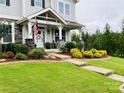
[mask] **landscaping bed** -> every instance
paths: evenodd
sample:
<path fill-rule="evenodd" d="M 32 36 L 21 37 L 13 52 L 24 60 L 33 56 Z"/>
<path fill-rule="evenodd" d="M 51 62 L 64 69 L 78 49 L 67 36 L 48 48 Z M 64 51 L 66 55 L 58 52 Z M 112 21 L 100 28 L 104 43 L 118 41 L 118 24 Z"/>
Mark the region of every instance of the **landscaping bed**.
<path fill-rule="evenodd" d="M 53 55 L 49 55 L 45 53 L 44 49 L 40 48 L 29 49 L 27 46 L 28 45 L 22 44 L 18 44 L 14 43 L 16 44 L 7 44 L 6 47 L 3 52 L 0 53 L 0 63 L 7 62 L 13 62 L 23 60 L 28 60 L 26 61 L 31 60 L 53 60 L 58 61 L 62 59 Z"/>

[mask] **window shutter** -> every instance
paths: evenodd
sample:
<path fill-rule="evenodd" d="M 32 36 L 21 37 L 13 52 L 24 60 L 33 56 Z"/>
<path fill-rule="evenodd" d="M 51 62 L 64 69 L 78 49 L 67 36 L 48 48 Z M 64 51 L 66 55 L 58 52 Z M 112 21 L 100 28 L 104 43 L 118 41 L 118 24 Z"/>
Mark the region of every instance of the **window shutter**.
<path fill-rule="evenodd" d="M 6 0 L 6 6 L 10 6 L 10 0 Z"/>
<path fill-rule="evenodd" d="M 45 8 L 45 0 L 42 0 L 42 8 Z"/>
<path fill-rule="evenodd" d="M 34 0 L 31 0 L 31 6 L 34 6 Z"/>

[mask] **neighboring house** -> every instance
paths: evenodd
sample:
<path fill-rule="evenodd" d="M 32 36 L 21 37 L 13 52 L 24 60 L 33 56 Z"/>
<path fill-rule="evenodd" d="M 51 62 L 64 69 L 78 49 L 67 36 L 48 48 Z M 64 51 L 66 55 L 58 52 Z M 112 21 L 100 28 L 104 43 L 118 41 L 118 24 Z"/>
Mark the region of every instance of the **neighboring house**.
<path fill-rule="evenodd" d="M 11 25 L 9 31 L 8 29 L 9 33 L 1 39 L 3 44 L 11 43 L 15 43 L 19 42 L 26 43 L 26 39 L 28 41 L 33 40 L 34 44 L 35 44 L 39 47 L 43 47 L 43 44 L 46 42 L 57 42 L 61 40 L 62 40 L 66 41 L 64 42 L 71 41 L 71 38 L 70 31 L 74 29 L 79 29 L 83 26 L 75 21 L 75 7 L 78 0 L 0 0 L 0 21 L 2 21 L 9 22 Z M 39 33 L 38 43 L 36 43 L 35 36 L 33 30 L 34 23 L 36 22 L 37 19 L 39 29 Z"/>

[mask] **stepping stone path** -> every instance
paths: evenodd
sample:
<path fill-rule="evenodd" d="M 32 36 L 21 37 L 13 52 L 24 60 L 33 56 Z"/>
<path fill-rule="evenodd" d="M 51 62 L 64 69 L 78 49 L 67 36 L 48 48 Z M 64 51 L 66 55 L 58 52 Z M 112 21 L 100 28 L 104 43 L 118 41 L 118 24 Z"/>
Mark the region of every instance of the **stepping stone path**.
<path fill-rule="evenodd" d="M 51 55 L 55 56 L 64 60 L 65 59 L 70 59 L 72 57 L 65 55 L 54 53 L 49 53 L 49 55 Z"/>
<path fill-rule="evenodd" d="M 73 59 L 69 59 L 64 61 L 67 61 L 73 64 L 82 68 L 83 69 L 89 70 L 103 75 L 108 76 L 108 78 L 112 78 L 111 79 L 119 81 L 124 82 L 124 76 L 118 75 L 119 74 L 114 74 L 114 71 L 109 69 L 101 68 L 102 67 L 89 66 L 90 65 L 86 62 L 83 62 L 79 60 Z M 120 91 L 124 92 L 124 84 L 119 87 Z"/>
<path fill-rule="evenodd" d="M 90 70 L 101 74 L 106 76 L 110 75 L 114 73 L 114 71 L 107 69 L 98 67 L 92 66 L 86 66 L 81 68 L 85 69 Z"/>
<path fill-rule="evenodd" d="M 119 81 L 124 82 L 124 76 L 122 76 L 117 74 L 113 74 L 107 77 L 109 77 L 109 78 Z"/>
<path fill-rule="evenodd" d="M 67 61 L 75 65 L 80 67 L 85 66 L 89 65 L 88 64 L 87 62 L 82 62 L 78 60 L 72 59 L 68 59 L 70 60 L 64 60 Z"/>

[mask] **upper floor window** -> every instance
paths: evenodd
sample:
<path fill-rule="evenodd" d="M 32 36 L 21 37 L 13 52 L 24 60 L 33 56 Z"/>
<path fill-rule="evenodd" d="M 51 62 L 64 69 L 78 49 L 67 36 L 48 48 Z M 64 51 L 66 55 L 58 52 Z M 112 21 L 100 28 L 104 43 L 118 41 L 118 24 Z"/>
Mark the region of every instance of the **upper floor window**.
<path fill-rule="evenodd" d="M 67 15 L 70 15 L 71 7 L 70 3 L 62 1 L 59 1 L 58 7 L 59 9 L 58 8 L 59 12 L 59 13 Z"/>
<path fill-rule="evenodd" d="M 59 13 L 62 13 L 63 15 L 64 11 L 64 3 L 60 1 L 59 4 Z"/>
<path fill-rule="evenodd" d="M 33 6 L 45 8 L 45 0 L 31 0 L 31 5 Z"/>
<path fill-rule="evenodd" d="M 0 0 L 0 4 L 4 4 L 5 5 L 6 4 L 6 0 Z"/>
<path fill-rule="evenodd" d="M 10 6 L 10 0 L 0 0 L 0 4 L 8 6 Z"/>
<path fill-rule="evenodd" d="M 41 7 L 42 5 L 42 0 L 34 0 L 34 6 Z"/>
<path fill-rule="evenodd" d="M 65 13 L 66 15 L 70 15 L 70 4 L 65 4 Z"/>

